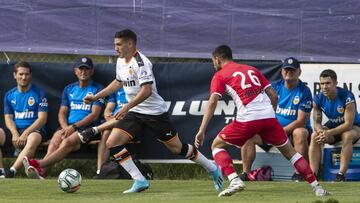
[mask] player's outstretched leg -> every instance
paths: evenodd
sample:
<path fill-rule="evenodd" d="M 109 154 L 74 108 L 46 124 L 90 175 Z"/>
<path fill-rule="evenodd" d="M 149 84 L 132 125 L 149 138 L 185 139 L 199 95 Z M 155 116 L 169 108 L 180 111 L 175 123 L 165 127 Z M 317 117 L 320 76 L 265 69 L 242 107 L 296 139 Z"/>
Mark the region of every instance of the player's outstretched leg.
<path fill-rule="evenodd" d="M 330 195 L 330 193 L 322 188 L 319 184 L 315 176 L 308 163 L 303 157 L 300 153 L 296 152 L 288 140 L 287 142 L 284 146 L 278 147 L 278 148 L 283 155 L 291 162 L 293 166 L 309 184 L 310 184 L 314 191 L 316 196 L 325 196 Z"/>
<path fill-rule="evenodd" d="M 149 188 L 149 183 L 146 179 L 141 173 L 140 171 L 134 163 L 130 154 L 124 146 L 117 146 L 110 148 L 110 153 L 115 159 L 118 163 L 120 165 L 128 172 L 134 181 L 133 186 L 129 189 L 124 191 L 123 193 L 132 193 L 141 192 Z"/>
<path fill-rule="evenodd" d="M 175 140 L 173 140 L 173 143 L 166 143 L 167 147 L 171 148 L 169 149 L 171 150 L 177 147 L 179 147 L 178 145 L 182 146 L 181 147 L 180 153 L 177 153 L 180 155 L 202 166 L 205 170 L 209 172 L 214 184 L 215 189 L 219 192 L 222 190 L 223 186 L 223 175 L 219 167 L 213 162 L 209 160 L 200 152 L 192 145 L 185 143 L 178 142 Z M 177 146 L 172 148 L 171 146 Z"/>
<path fill-rule="evenodd" d="M 319 184 L 316 178 L 307 161 L 303 158 L 301 154 L 297 153 L 296 153 L 291 157 L 290 161 L 294 167 L 310 185 L 311 185 L 316 196 L 325 196 L 330 195 L 330 193 L 323 189 Z"/>
<path fill-rule="evenodd" d="M 134 182 L 131 188 L 122 192 L 125 194 L 130 193 L 140 192 L 145 190 L 149 188 L 149 183 L 145 178 L 143 181 L 139 180 L 134 180 Z"/>
<path fill-rule="evenodd" d="M 214 158 L 216 162 L 220 167 L 221 171 L 227 176 L 230 182 L 230 185 L 225 189 L 221 192 L 219 193 L 218 197 L 225 196 L 230 196 L 244 189 L 246 187 L 245 186 L 244 182 L 240 179 L 233 166 L 232 159 L 225 149 L 218 148 L 214 148 L 212 152 Z"/>
<path fill-rule="evenodd" d="M 210 172 L 211 174 L 211 175 L 216 191 L 220 192 L 222 190 L 223 186 L 224 179 L 223 176 L 222 172 L 218 165 L 215 162 L 214 165 L 216 165 L 216 170 Z"/>

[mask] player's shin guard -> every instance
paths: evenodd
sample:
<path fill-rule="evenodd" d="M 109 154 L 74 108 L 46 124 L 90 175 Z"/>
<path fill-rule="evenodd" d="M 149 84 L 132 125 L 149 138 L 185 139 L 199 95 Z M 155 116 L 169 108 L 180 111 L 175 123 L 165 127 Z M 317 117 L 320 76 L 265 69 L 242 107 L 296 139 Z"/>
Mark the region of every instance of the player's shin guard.
<path fill-rule="evenodd" d="M 308 163 L 303 157 L 301 154 L 297 153 L 295 153 L 291 159 L 290 160 L 290 161 L 294 167 L 308 183 L 310 183 L 313 187 L 317 185 L 318 183 L 315 176 Z"/>
<path fill-rule="evenodd" d="M 215 171 L 216 170 L 216 166 L 209 160 L 200 152 L 192 145 L 190 145 L 186 143 L 182 143 L 182 147 L 179 155 L 183 156 L 186 158 L 191 160 L 200 165 L 206 170 L 209 172 Z"/>
<path fill-rule="evenodd" d="M 231 180 L 239 176 L 237 174 L 233 165 L 232 159 L 226 150 L 218 148 L 214 148 L 216 149 L 213 149 L 212 154 L 214 158 L 215 161 L 220 168 L 223 173 L 223 174 L 227 176 L 229 180 Z"/>
<path fill-rule="evenodd" d="M 145 178 L 141 173 L 140 171 L 134 163 L 130 154 L 124 146 L 116 146 L 109 149 L 111 154 L 114 157 L 118 164 L 122 166 L 131 176 L 134 180 L 138 180 L 142 181 L 146 179 Z"/>

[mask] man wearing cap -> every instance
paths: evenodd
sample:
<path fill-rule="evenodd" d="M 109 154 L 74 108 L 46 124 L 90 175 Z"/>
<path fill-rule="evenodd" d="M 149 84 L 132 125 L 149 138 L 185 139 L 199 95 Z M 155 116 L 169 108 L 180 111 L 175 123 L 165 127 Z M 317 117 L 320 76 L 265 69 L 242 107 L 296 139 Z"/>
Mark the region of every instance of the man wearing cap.
<path fill-rule="evenodd" d="M 103 89 L 102 85 L 92 80 L 91 78 L 94 72 L 93 62 L 90 58 L 82 57 L 75 62 L 74 68 L 74 72 L 78 79 L 78 81 L 66 86 L 63 92 L 60 109 L 58 115 L 60 127 L 54 134 L 49 145 L 47 153 L 43 159 L 36 162 L 43 170 L 33 174 L 34 168 L 29 162 L 34 161 L 24 157 L 23 161 L 26 174 L 31 178 L 43 179 L 45 170 L 55 163 L 60 161 L 66 157 L 69 153 L 80 149 L 81 142 L 77 134 L 77 132 L 87 127 L 97 124 L 101 111 L 104 105 L 103 99 L 100 99 L 91 104 L 87 104 L 83 103 L 83 98 L 88 95 L 94 95 L 102 89 Z"/>
<path fill-rule="evenodd" d="M 310 113 L 312 109 L 312 97 L 310 89 L 299 79 L 301 72 L 300 65 L 297 59 L 290 57 L 285 59 L 282 65 L 282 79 L 273 82 L 272 85 L 278 96 L 278 103 L 276 111 L 276 116 L 285 131 L 288 135 L 296 151 L 300 153 L 304 158 L 308 160 L 308 138 L 312 131 L 310 123 Z M 251 170 L 251 166 L 255 158 L 255 144 L 262 145 L 266 145 L 259 136 L 256 136 L 247 141 L 241 149 L 241 153 L 243 164 L 243 174 L 241 175 L 242 179 L 246 180 L 253 179 L 248 174 Z M 292 180 L 297 182 L 303 180 L 302 176 L 295 171 L 292 177 Z"/>

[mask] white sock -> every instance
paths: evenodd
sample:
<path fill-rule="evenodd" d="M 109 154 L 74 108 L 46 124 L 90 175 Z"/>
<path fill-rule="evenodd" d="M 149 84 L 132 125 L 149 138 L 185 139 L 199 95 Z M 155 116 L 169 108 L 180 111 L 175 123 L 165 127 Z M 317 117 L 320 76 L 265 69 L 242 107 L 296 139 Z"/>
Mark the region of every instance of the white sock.
<path fill-rule="evenodd" d="M 216 165 L 204 156 L 201 152 L 197 150 L 197 157 L 191 160 L 198 164 L 202 166 L 207 172 L 211 172 L 216 170 Z M 188 157 L 192 154 L 193 150 L 196 150 L 193 146 L 188 144 L 189 148 L 188 152 L 186 156 L 187 157 Z"/>
<path fill-rule="evenodd" d="M 235 172 L 231 174 L 228 176 L 228 179 L 229 181 L 236 180 L 237 177 L 240 181 L 240 178 L 239 178 L 237 173 Z"/>
<path fill-rule="evenodd" d="M 145 178 L 141 173 L 137 167 L 134 163 L 131 156 L 129 156 L 129 158 L 125 160 L 122 160 L 119 164 L 129 173 L 132 178 L 132 179 L 142 181 L 146 180 L 145 179 Z M 126 149 L 124 149 L 119 153 L 123 153 L 127 152 L 128 153 Z"/>
<path fill-rule="evenodd" d="M 17 172 L 17 170 L 13 167 L 12 166 L 9 170 L 14 172 L 15 175 Z"/>
<path fill-rule="evenodd" d="M 98 170 L 97 169 L 96 174 L 100 174 L 100 170 Z"/>
<path fill-rule="evenodd" d="M 309 184 L 313 187 L 311 188 L 314 188 L 319 185 L 318 181 L 316 180 L 311 183 Z"/>

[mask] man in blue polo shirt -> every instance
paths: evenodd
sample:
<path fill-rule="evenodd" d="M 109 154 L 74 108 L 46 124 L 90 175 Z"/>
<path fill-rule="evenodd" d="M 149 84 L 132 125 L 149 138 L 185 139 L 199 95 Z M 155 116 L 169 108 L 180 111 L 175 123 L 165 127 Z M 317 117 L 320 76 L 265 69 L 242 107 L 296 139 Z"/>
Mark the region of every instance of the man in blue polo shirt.
<path fill-rule="evenodd" d="M 309 155 L 310 165 L 315 174 L 318 172 L 322 153 L 321 146 L 326 143 L 332 145 L 342 140 L 342 146 L 340 162 L 340 168 L 334 181 L 341 182 L 346 181 L 346 173 L 352 157 L 353 145 L 360 137 L 360 117 L 357 111 L 355 98 L 352 92 L 340 87 L 337 87 L 337 75 L 332 69 L 326 69 L 320 73 L 320 84 L 321 92 L 314 97 L 313 121 L 314 131 L 311 137 L 311 141 L 309 151 Z M 322 116 L 323 112 L 329 120 L 322 126 Z"/>
<path fill-rule="evenodd" d="M 31 83 L 32 77 L 32 70 L 30 64 L 26 62 L 20 62 L 14 65 L 14 69 L 13 76 L 16 81 L 17 85 L 16 87 L 6 92 L 4 99 L 4 108 L 5 124 L 8 130 L 6 130 L 5 136 L 11 134 L 12 138 L 8 136 L 5 139 L 5 143 L 9 143 L 11 138 L 15 149 L 22 150 L 6 175 L 7 178 L 13 178 L 18 170 L 22 167 L 22 160 L 24 156 L 33 157 L 40 143 L 48 139 L 45 128 L 48 112 L 48 103 L 44 91 Z"/>
<path fill-rule="evenodd" d="M 98 120 L 104 104 L 103 99 L 100 99 L 91 104 L 87 104 L 83 103 L 83 98 L 88 95 L 94 95 L 103 88 L 100 84 L 92 80 L 92 76 L 94 73 L 94 69 L 92 59 L 85 57 L 81 57 L 75 62 L 74 71 L 78 79 L 78 81 L 65 87 L 62 97 L 61 104 L 58 116 L 60 126 L 58 131 L 55 132 L 51 140 L 46 156 L 41 160 L 34 160 L 24 157 L 23 161 L 26 174 L 31 178 L 43 179 L 45 174 L 44 173 L 47 168 L 65 158 L 70 152 L 79 150 L 81 146 L 81 142 L 77 134 L 78 131 L 95 124 Z M 35 166 L 39 166 L 40 170 L 35 170 L 34 165 L 30 166 L 33 161 Z"/>
<path fill-rule="evenodd" d="M 296 151 L 300 153 L 308 161 L 308 138 L 312 131 L 309 118 L 312 107 L 312 97 L 310 89 L 299 79 L 301 73 L 300 64 L 296 58 L 290 57 L 284 60 L 281 71 L 282 75 L 282 79 L 273 82 L 272 85 L 278 96 L 278 103 L 276 111 L 276 117 L 289 137 Z M 241 149 L 241 152 L 243 164 L 243 173 L 240 177 L 244 180 L 252 179 L 247 175 L 251 170 L 251 166 L 255 158 L 255 144 L 262 145 L 268 145 L 263 142 L 259 136 L 256 136 L 247 141 Z M 297 182 L 303 180 L 302 176 L 296 171 L 295 171 L 292 177 L 292 180 Z"/>

